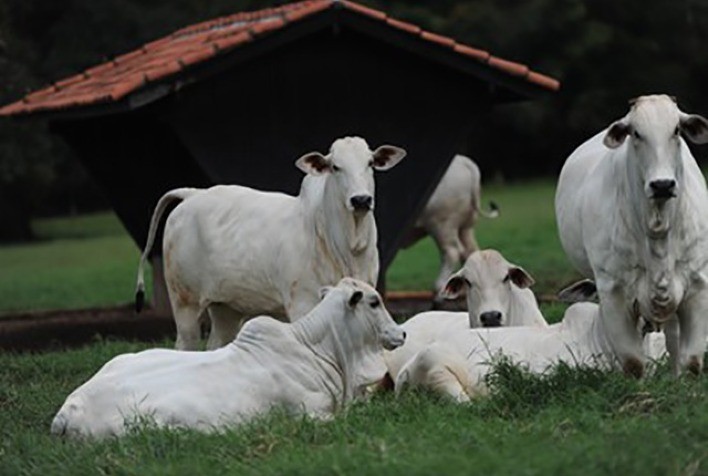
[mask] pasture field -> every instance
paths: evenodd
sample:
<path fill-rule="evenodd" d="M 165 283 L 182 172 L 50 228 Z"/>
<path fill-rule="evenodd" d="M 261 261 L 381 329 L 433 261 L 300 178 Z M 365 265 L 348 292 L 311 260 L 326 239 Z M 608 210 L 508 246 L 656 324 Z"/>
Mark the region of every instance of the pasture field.
<path fill-rule="evenodd" d="M 586 369 L 557 368 L 538 378 L 503 363 L 497 366 L 491 378 L 492 395 L 468 405 L 453 405 L 425 393 L 410 393 L 397 399 L 391 394 L 375 395 L 371 401 L 358 403 L 331 421 L 321 422 L 274 413 L 244 427 L 221 434 L 203 435 L 185 431 L 163 432 L 142 428 L 122 439 L 93 442 L 71 442 L 49 437 L 49 423 L 67 395 L 115 355 L 157 346 L 171 347 L 173 342 L 139 343 L 98 339 L 92 344 L 79 349 L 31 354 L 0 353 L 0 475 L 100 474 L 145 475 L 180 474 L 481 474 L 485 475 L 708 474 L 708 378 L 671 378 L 662 366 L 654 376 L 638 382 L 617 374 Z M 139 252 L 111 214 L 37 222 L 37 230 L 45 240 L 35 244 L 0 248 L 0 310 L 96 306 L 131 301 Z M 481 219 L 477 237 L 482 247 L 495 247 L 536 277 L 536 292 L 548 295 L 575 278 L 558 243 L 552 210 L 553 184 L 548 180 L 506 187 L 487 186 L 482 199 L 497 201 L 503 213 L 497 220 Z M 437 251 L 428 239 L 400 253 L 387 278 L 390 289 L 426 289 L 438 273 Z M 565 308 L 559 304 L 542 305 L 549 320 L 557 320 Z"/>
<path fill-rule="evenodd" d="M 38 219 L 33 226 L 41 240 L 34 243 L 0 247 L 0 313 L 38 309 L 70 309 L 113 305 L 132 302 L 140 252 L 113 213 L 102 213 L 70 218 Z M 537 279 L 535 290 L 539 293 L 553 293 L 575 277 L 560 247 L 556 233 L 553 209 L 554 183 L 548 179 L 519 185 L 486 187 L 483 192 L 483 201 L 493 199 L 501 206 L 501 216 L 496 219 L 480 219 L 477 236 L 481 247 L 496 247 L 511 261 L 522 266 Z M 439 269 L 438 252 L 432 240 L 426 238 L 410 248 L 400 251 L 387 276 L 389 290 L 430 289 Z M 151 272 L 145 272 L 150 287 Z"/>

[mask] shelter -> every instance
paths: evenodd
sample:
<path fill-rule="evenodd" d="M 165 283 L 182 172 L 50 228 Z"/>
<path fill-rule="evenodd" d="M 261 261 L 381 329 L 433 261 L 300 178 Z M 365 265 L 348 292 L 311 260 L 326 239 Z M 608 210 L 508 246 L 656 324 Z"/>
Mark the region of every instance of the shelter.
<path fill-rule="evenodd" d="M 410 155 L 401 165 L 377 178 L 377 216 L 382 274 L 393 259 L 400 242 L 465 137 L 495 104 L 545 95 L 560 88 L 556 80 L 515 63 L 388 16 L 384 13 L 350 1 L 309 0 L 258 11 L 235 14 L 190 26 L 49 86 L 0 109 L 1 116 L 43 116 L 69 143 L 106 194 L 120 219 L 140 248 L 144 245 L 152 209 L 161 195 L 170 188 L 186 186 L 204 187 L 217 183 L 236 183 L 263 189 L 297 193 L 302 176 L 293 164 L 301 154 L 313 150 L 325 152 L 336 137 L 358 135 L 366 138 L 372 148 L 387 143 L 405 147 Z"/>

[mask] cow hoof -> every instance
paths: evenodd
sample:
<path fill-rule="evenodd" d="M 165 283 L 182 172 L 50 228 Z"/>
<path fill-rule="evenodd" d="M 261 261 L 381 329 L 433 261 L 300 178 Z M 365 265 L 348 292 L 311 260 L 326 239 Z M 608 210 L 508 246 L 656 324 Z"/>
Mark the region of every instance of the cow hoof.
<path fill-rule="evenodd" d="M 702 369 L 702 363 L 697 356 L 690 356 L 689 360 L 686 368 L 689 373 L 694 376 L 700 376 Z"/>
<path fill-rule="evenodd" d="M 631 377 L 638 379 L 642 378 L 644 371 L 644 365 L 638 358 L 630 357 L 625 360 L 623 366 L 623 371 L 626 376 Z"/>

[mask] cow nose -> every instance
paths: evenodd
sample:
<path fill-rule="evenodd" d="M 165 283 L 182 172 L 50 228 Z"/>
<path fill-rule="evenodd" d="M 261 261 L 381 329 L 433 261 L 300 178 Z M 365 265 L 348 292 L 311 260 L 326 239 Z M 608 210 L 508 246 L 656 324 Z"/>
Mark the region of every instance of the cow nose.
<path fill-rule="evenodd" d="M 501 312 L 497 311 L 488 311 L 480 314 L 480 320 L 484 328 L 485 327 L 497 327 L 501 326 L 501 320 L 502 316 Z"/>
<path fill-rule="evenodd" d="M 654 198 L 669 198 L 675 196 L 674 192 L 676 185 L 676 181 L 672 179 L 658 179 L 650 182 L 650 187 Z"/>
<path fill-rule="evenodd" d="M 352 206 L 355 210 L 370 210 L 373 202 L 373 197 L 369 195 L 358 195 L 350 197 L 350 202 Z"/>

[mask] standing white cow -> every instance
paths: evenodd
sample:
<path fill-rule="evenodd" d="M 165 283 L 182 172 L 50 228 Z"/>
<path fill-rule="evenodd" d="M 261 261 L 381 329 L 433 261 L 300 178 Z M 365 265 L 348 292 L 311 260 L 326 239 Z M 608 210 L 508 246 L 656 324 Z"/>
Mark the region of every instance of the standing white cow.
<path fill-rule="evenodd" d="M 190 428 L 207 432 L 234 426 L 277 407 L 294 414 L 306 414 L 318 418 L 329 417 L 354 398 L 362 395 L 366 385 L 378 380 L 385 371 L 382 350 L 395 348 L 405 341 L 405 333 L 391 318 L 375 289 L 363 282 L 347 278 L 340 281 L 336 287 L 324 289 L 324 298 L 311 312 L 294 323 L 283 323 L 263 315 L 248 322 L 233 342 L 221 349 L 205 352 L 185 352 L 163 349 L 154 349 L 115 357 L 69 396 L 55 417 L 51 426 L 51 433 L 73 437 L 101 437 L 123 434 L 131 423 L 146 421 L 159 427 Z"/>
<path fill-rule="evenodd" d="M 667 344 L 676 374 L 684 366 L 697 375 L 701 371 L 708 324 L 708 197 L 704 178 L 681 135 L 696 143 L 708 142 L 708 122 L 702 117 L 681 112 L 672 98 L 662 95 L 640 97 L 634 101 L 627 115 L 576 149 L 566 162 L 561 172 L 556 195 L 555 208 L 562 245 L 574 266 L 587 277 L 595 280 L 600 304 L 600 314 L 608 333 L 608 338 L 626 373 L 638 377 L 643 374 L 644 360 L 641 335 L 635 327 L 640 316 L 660 324 L 667 323 Z"/>
<path fill-rule="evenodd" d="M 490 211 L 486 211 L 481 208 L 481 176 L 479 168 L 472 159 L 462 155 L 456 155 L 418 218 L 403 247 L 408 247 L 427 235 L 431 236 L 439 249 L 441 258 L 441 269 L 435 282 L 436 300 L 443 299 L 440 293 L 447 279 L 460 262 L 466 260 L 471 253 L 479 249 L 474 232 L 474 228 L 480 214 L 489 218 L 498 217 L 498 209 L 494 203 L 490 203 Z"/>
<path fill-rule="evenodd" d="M 406 155 L 404 150 L 386 144 L 371 152 L 365 140 L 357 137 L 348 137 L 334 141 L 327 156 L 313 151 L 296 160 L 296 166 L 307 174 L 297 197 L 275 192 L 264 192 L 241 186 L 217 186 L 207 189 L 178 189 L 168 192 L 160 199 L 152 218 L 146 247 L 141 258 L 138 274 L 137 299 L 138 304 L 144 292 L 143 267 L 153 243 L 160 217 L 168 205 L 175 200 L 183 200 L 167 218 L 163 243 L 165 278 L 177 329 L 176 348 L 184 350 L 197 350 L 200 334 L 199 317 L 206 308 L 212 323 L 207 347 L 213 349 L 231 342 L 245 319 L 262 314 L 293 321 L 304 315 L 318 303 L 318 289 L 350 276 L 375 285 L 379 267 L 376 224 L 374 218 L 374 170 L 389 170 Z"/>
<path fill-rule="evenodd" d="M 409 387 L 422 387 L 441 393 L 459 402 L 464 402 L 488 392 L 485 380 L 496 360 L 502 356 L 534 373 L 543 373 L 550 367 L 561 362 L 573 367 L 588 366 L 605 369 L 615 368 L 618 360 L 597 304 L 588 302 L 575 304 L 568 308 L 561 322 L 547 327 L 516 327 L 489 329 L 475 329 L 447 334 L 444 338 L 424 348 L 407 361 L 395 378 L 395 389 L 397 394 Z M 643 353 L 653 360 L 659 360 L 667 351 L 662 333 L 649 333 L 642 339 Z"/>
<path fill-rule="evenodd" d="M 459 271 L 450 277 L 442 294 L 453 300 L 466 291 L 468 312 L 432 311 L 417 314 L 402 324 L 407 334 L 406 344 L 394 351 L 385 353 L 389 376 L 395 377 L 401 368 L 412 356 L 425 347 L 435 342 L 443 342 L 446 336 L 473 328 L 483 327 L 520 326 L 547 327 L 547 323 L 539 309 L 537 301 L 530 287 L 534 282 L 533 278 L 520 266 L 510 263 L 496 250 L 488 249 L 473 252 Z"/>

